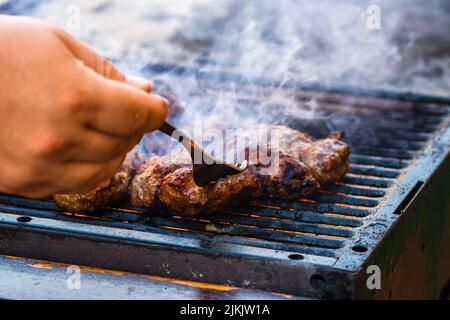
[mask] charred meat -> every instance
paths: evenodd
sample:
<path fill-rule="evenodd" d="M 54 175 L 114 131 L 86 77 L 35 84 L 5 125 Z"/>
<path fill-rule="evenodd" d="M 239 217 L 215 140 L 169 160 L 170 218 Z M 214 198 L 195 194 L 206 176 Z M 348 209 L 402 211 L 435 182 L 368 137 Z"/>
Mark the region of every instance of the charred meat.
<path fill-rule="evenodd" d="M 186 215 L 195 215 L 215 212 L 229 205 L 235 205 L 247 202 L 264 194 L 268 194 L 283 198 L 292 198 L 301 195 L 306 195 L 318 190 L 319 184 L 302 162 L 293 158 L 289 155 L 281 154 L 276 167 L 271 175 L 262 174 L 260 164 L 250 165 L 244 172 L 219 179 L 216 183 L 201 187 L 197 186 L 193 180 L 191 167 L 179 169 L 165 176 L 158 191 L 159 200 L 170 210 Z"/>
<path fill-rule="evenodd" d="M 267 195 L 287 199 L 291 199 L 316 192 L 320 187 L 341 180 L 348 170 L 349 160 L 349 146 L 341 141 L 341 134 L 334 133 L 323 139 L 315 139 L 307 134 L 282 126 L 265 126 L 276 131 L 278 136 L 277 145 L 268 145 L 269 151 L 277 150 L 276 164 L 268 174 L 259 159 L 250 165 L 244 172 L 220 179 L 215 183 L 202 187 L 196 186 L 193 180 L 191 158 L 185 149 L 162 156 L 152 156 L 142 163 L 137 170 L 127 160 L 111 181 L 110 186 L 84 194 L 66 195 L 56 195 L 55 200 L 58 205 L 69 210 L 90 212 L 124 198 L 129 192 L 132 205 L 142 207 L 152 207 L 157 204 L 161 204 L 173 211 L 185 215 L 205 214 L 220 210 L 227 206 L 246 202 L 262 195 Z M 252 148 L 247 146 L 242 150 L 247 156 Z"/>
<path fill-rule="evenodd" d="M 203 214 L 217 211 L 223 208 L 227 205 L 238 203 L 246 199 L 256 197 L 261 194 L 264 178 L 256 173 L 252 167 L 241 173 L 220 179 L 216 183 L 201 187 L 197 186 L 194 182 L 191 167 L 186 167 L 178 169 L 171 173 L 165 176 L 158 191 L 159 200 L 170 210 L 187 215 L 192 215 Z"/>
<path fill-rule="evenodd" d="M 310 170 L 313 175 L 321 185 L 332 183 L 341 180 L 347 171 L 349 163 L 349 146 L 340 140 L 344 137 L 342 132 L 334 132 L 324 139 L 315 139 L 308 134 L 288 127 L 279 125 L 275 126 L 260 125 L 257 128 L 273 131 L 279 144 L 277 149 L 303 162 Z"/>
<path fill-rule="evenodd" d="M 135 206 L 143 206 L 150 207 L 154 205 L 157 199 L 157 195 L 161 184 L 164 177 L 178 169 L 185 167 L 191 166 L 191 160 L 187 151 L 183 149 L 179 151 L 165 156 L 154 156 L 148 159 L 139 167 L 133 180 L 130 188 L 131 198 L 131 203 Z"/>
<path fill-rule="evenodd" d="M 161 158 L 155 157 L 140 169 L 132 184 L 132 205 L 151 206 L 158 202 L 175 212 L 186 215 L 210 213 L 221 209 L 228 205 L 240 203 L 253 199 L 263 194 L 281 198 L 290 199 L 316 192 L 323 185 L 339 181 L 347 172 L 349 161 L 349 146 L 340 141 L 341 136 L 336 133 L 324 139 L 317 140 L 306 134 L 283 126 L 275 126 L 279 136 L 279 154 L 273 169 L 268 173 L 262 173 L 262 165 L 259 160 L 242 173 L 222 178 L 215 183 L 204 187 L 199 187 L 193 182 L 191 165 L 177 165 L 173 163 L 179 163 L 176 156 L 172 162 L 165 161 L 166 165 L 161 166 L 159 162 Z M 248 156 L 249 146 L 242 150 Z M 153 163 L 158 164 L 156 171 Z"/>

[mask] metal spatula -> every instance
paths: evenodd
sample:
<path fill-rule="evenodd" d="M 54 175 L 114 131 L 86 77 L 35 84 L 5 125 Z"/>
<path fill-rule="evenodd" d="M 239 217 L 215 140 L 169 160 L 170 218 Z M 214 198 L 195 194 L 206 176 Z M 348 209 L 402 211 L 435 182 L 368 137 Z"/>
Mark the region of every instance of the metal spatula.
<path fill-rule="evenodd" d="M 212 157 L 203 150 L 186 134 L 166 121 L 159 130 L 173 138 L 178 138 L 178 141 L 183 144 L 185 148 L 189 151 L 193 165 L 193 178 L 195 183 L 199 186 L 204 186 L 211 182 L 217 181 L 220 178 L 244 171 L 247 167 L 247 161 L 245 161 L 241 164 L 237 165 L 225 163 L 224 161 Z M 196 163 L 199 159 L 201 159 L 201 163 Z"/>

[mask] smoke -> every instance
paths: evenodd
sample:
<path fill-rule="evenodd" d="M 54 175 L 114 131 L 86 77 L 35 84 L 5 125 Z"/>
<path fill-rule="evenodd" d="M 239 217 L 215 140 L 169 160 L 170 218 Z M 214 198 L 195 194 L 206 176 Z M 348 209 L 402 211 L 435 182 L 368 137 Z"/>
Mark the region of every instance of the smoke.
<path fill-rule="evenodd" d="M 203 70 L 228 70 L 238 73 L 251 83 L 257 83 L 262 79 L 273 80 L 274 91 L 266 86 L 242 86 L 242 82 L 225 81 L 222 88 L 209 94 L 203 91 L 201 98 L 192 94 L 192 89 L 202 87 L 196 80 L 192 79 L 177 86 L 176 93 L 186 93 L 185 98 L 191 106 L 182 121 L 184 125 L 206 117 L 208 126 L 216 127 L 227 123 L 232 126 L 247 127 L 261 123 L 288 124 L 294 120 L 324 120 L 325 125 L 332 130 L 349 130 L 356 132 L 359 125 L 358 117 L 348 119 L 322 112 L 318 106 L 319 93 L 309 101 L 299 100 L 294 91 L 287 89 L 287 84 L 294 82 L 300 84 L 320 83 L 324 87 L 346 86 L 360 88 L 388 89 L 395 91 L 408 91 L 447 95 L 450 87 L 450 51 L 448 29 L 450 25 L 449 17 L 450 7 L 446 1 L 411 1 L 401 0 L 394 3 L 388 0 L 370 1 L 300 1 L 287 0 L 275 1 L 265 0 L 251 1 L 227 1 L 229 16 L 220 28 L 211 30 L 213 41 L 211 47 L 200 56 L 210 63 L 203 66 Z M 380 29 L 369 28 L 367 24 L 371 14 L 366 9 L 374 4 L 380 10 Z M 187 39 L 198 29 L 193 27 L 185 29 L 183 39 Z"/>
<path fill-rule="evenodd" d="M 393 2 L 388 0 L 368 1 L 333 1 L 329 0 L 315 1 L 289 0 L 273 1 L 265 0 L 251 1 L 235 2 L 229 11 L 235 13 L 227 22 L 224 28 L 214 35 L 216 39 L 208 54 L 209 58 L 222 66 L 226 66 L 252 78 L 271 78 L 279 81 L 294 80 L 301 83 L 316 82 L 327 85 L 343 83 L 360 87 L 392 85 L 400 89 L 421 90 L 411 82 L 411 74 L 420 75 L 429 64 L 430 57 L 435 63 L 435 67 L 427 70 L 439 78 L 439 72 L 444 72 L 448 77 L 448 70 L 436 70 L 436 66 L 448 64 L 450 52 L 450 38 L 447 31 L 450 27 L 450 6 L 448 1 L 433 0 L 425 2 L 416 0 L 402 0 Z M 367 11 L 368 7 L 374 5 L 379 8 L 381 23 L 379 29 L 370 29 L 367 25 L 370 15 Z"/>
<path fill-rule="evenodd" d="M 360 87 L 382 88 L 448 96 L 450 85 L 450 4 L 448 0 L 350 0 L 332 1 L 282 0 L 278 1 L 258 0 L 224 0 L 219 2 L 211 0 L 192 0 L 188 1 L 168 0 L 137 0 L 132 3 L 116 0 L 19 0 L 6 2 L 1 8 L 9 8 L 13 13 L 37 16 L 67 28 L 68 15 L 67 8 L 71 6 L 79 6 L 82 24 L 79 29 L 68 30 L 97 49 L 104 55 L 112 58 L 155 63 L 164 62 L 198 66 L 198 62 L 209 63 L 205 68 L 235 71 L 254 78 L 290 79 L 303 83 L 318 82 L 327 85 L 345 84 Z M 366 23 L 369 15 L 366 11 L 371 4 L 379 7 L 381 16 L 381 26 L 379 30 L 368 30 Z"/>
<path fill-rule="evenodd" d="M 220 2 L 209 0 L 176 1 L 138 0 L 131 3 L 115 0 L 66 0 L 58 1 L 52 0 L 36 6 L 30 14 L 42 17 L 65 26 L 67 5 L 79 5 L 81 10 L 83 27 L 74 33 L 101 51 L 105 56 L 145 63 L 173 63 L 192 66 L 208 71 L 228 71 L 240 74 L 249 84 L 243 85 L 241 80 L 221 79 L 212 90 L 204 82 L 188 72 L 181 77 L 167 74 L 161 76 L 184 103 L 186 111 L 176 124 L 189 129 L 201 120 L 205 128 L 248 127 L 260 123 L 281 124 L 302 123 L 306 126 L 323 126 L 331 130 L 357 131 L 360 121 L 356 115 L 347 116 L 324 112 L 320 107 L 320 92 L 308 100 L 298 99 L 296 92 L 288 89 L 288 84 L 295 82 L 301 85 L 317 83 L 324 87 L 348 87 L 382 89 L 448 96 L 450 88 L 450 2 L 446 0 L 338 0 L 276 0 L 225 0 Z M 369 6 L 377 6 L 380 14 L 380 29 L 369 28 L 367 23 L 372 13 L 367 11 Z M 125 64 L 124 71 L 139 71 Z M 258 85 L 264 78 L 266 85 Z"/>

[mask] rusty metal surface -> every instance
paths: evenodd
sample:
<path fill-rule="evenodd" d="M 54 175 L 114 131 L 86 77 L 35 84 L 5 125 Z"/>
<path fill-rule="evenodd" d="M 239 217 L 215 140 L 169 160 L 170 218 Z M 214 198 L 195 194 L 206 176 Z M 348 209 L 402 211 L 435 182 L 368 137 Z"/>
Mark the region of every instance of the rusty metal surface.
<path fill-rule="evenodd" d="M 140 299 L 184 299 L 193 300 L 216 299 L 236 300 L 243 299 L 260 300 L 283 299 L 304 299 L 284 294 L 279 294 L 253 290 L 249 290 L 236 287 L 187 281 L 148 275 L 136 274 L 114 270 L 101 269 L 83 266 L 78 266 L 80 272 L 79 285 L 74 285 L 70 277 L 74 274 L 67 264 L 9 256 L 0 255 L 0 299 L 84 299 L 88 300 L 119 299 L 123 300 Z"/>
<path fill-rule="evenodd" d="M 361 280 L 358 295 L 365 298 L 376 299 L 450 299 L 450 188 L 450 157 L 447 157 L 441 165 L 423 185 L 413 199 L 408 203 L 408 207 L 401 213 L 399 219 L 392 225 L 387 234 L 364 264 L 359 273 Z M 368 290 L 364 284 L 368 276 L 365 271 L 369 265 L 376 265 L 381 268 L 381 290 Z"/>
<path fill-rule="evenodd" d="M 323 296 L 322 289 L 311 287 L 308 279 L 319 271 L 328 278 L 336 280 L 333 289 L 334 297 L 345 298 L 350 284 L 345 273 L 325 268 L 323 263 L 315 265 L 309 261 L 314 261 L 314 257 L 308 257 L 306 261 L 289 259 L 289 253 L 275 252 L 277 256 L 268 257 L 266 250 L 262 250 L 218 243 L 214 241 L 209 242 L 195 241 L 196 249 L 188 247 L 189 239 L 174 239 L 183 247 L 175 246 L 172 241 L 167 245 L 151 243 L 151 239 L 146 239 L 146 234 L 133 231 L 123 233 L 119 238 L 116 230 L 104 227 L 92 227 L 90 233 L 82 224 L 68 223 L 55 223 L 39 219 L 28 222 L 26 226 L 15 226 L 15 220 L 19 217 L 9 215 L 8 221 L 3 214 L 1 218 L 2 230 L 0 234 L 0 252 L 8 254 L 59 261 L 71 264 L 77 264 L 116 269 L 204 282 L 209 282 L 255 289 L 316 297 Z M 231 249 L 233 253 L 224 250 Z"/>

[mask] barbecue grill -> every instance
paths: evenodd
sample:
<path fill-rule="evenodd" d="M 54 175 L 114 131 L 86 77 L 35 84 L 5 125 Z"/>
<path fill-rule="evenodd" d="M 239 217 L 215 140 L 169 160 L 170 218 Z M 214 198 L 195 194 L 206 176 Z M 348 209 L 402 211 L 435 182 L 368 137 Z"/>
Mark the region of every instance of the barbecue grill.
<path fill-rule="evenodd" d="M 247 81 L 234 74 L 189 70 L 184 67 L 157 64 L 146 66 L 142 72 L 150 78 L 167 74 L 180 78 L 193 77 L 201 84 L 201 91 L 193 94 L 211 94 L 227 91 L 227 83 L 240 81 L 241 87 L 237 99 L 250 107 L 259 103 L 248 93 L 252 86 L 264 87 L 265 91 L 286 90 L 294 94 L 299 103 L 315 98 L 323 118 L 306 120 L 291 119 L 289 125 L 317 137 L 328 134 L 327 124 L 346 131 L 345 141 L 351 146 L 351 162 L 349 171 L 342 182 L 324 189 L 315 195 L 290 201 L 271 198 L 261 198 L 244 206 L 234 207 L 210 216 L 182 217 L 176 214 L 130 207 L 124 204 L 103 209 L 100 215 L 88 215 L 65 212 L 49 200 L 33 200 L 6 195 L 0 195 L 0 253 L 5 254 L 110 269 L 287 294 L 311 298 L 343 299 L 352 298 L 446 298 L 449 294 L 450 268 L 450 212 L 449 190 L 450 176 L 450 99 L 375 91 L 351 90 L 347 88 L 326 88 L 313 84 L 307 86 L 294 83 L 285 83 L 282 90 L 270 81 Z M 367 284 L 371 266 L 377 266 L 381 272 L 381 289 L 370 289 Z"/>

